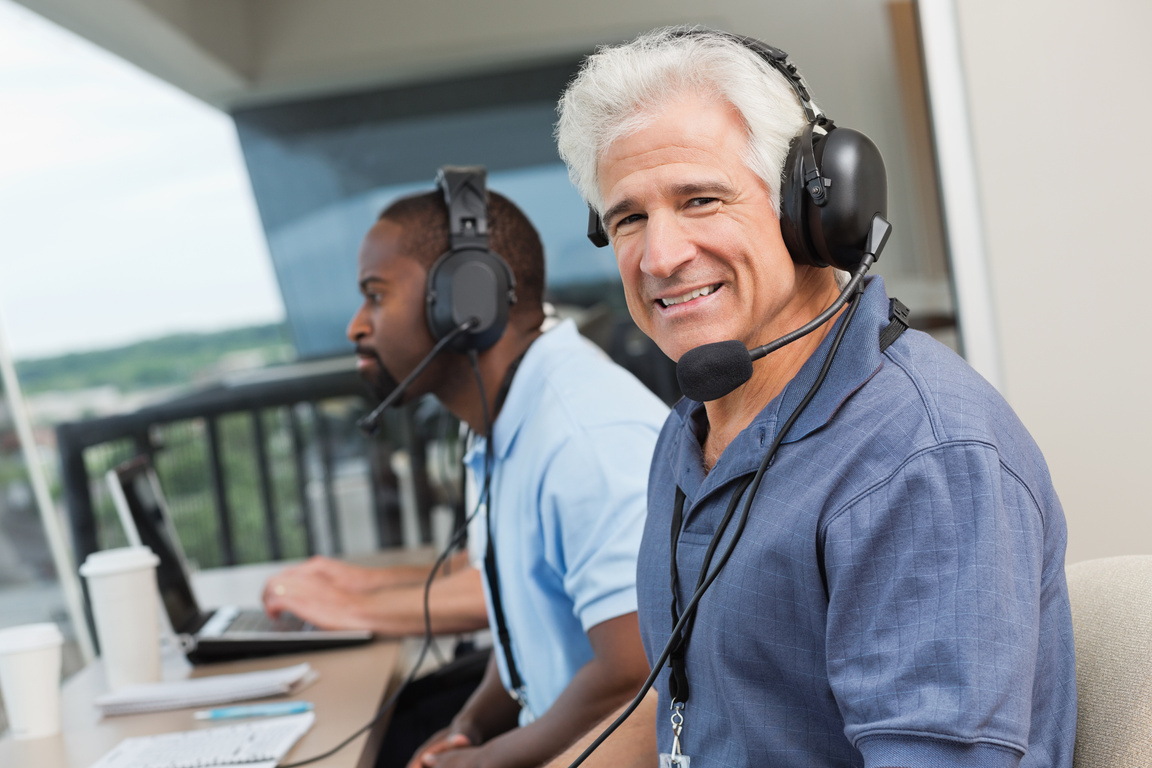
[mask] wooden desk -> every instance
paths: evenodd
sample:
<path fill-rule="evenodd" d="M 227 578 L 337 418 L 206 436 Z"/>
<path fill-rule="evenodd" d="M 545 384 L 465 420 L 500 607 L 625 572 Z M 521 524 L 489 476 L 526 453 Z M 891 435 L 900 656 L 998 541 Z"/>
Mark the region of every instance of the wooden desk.
<path fill-rule="evenodd" d="M 292 698 L 314 702 L 317 722 L 286 757 L 285 763 L 324 753 L 367 722 L 399 681 L 401 643 L 379 640 L 364 646 L 192 667 L 179 655 L 165 655 L 163 678 L 172 680 L 209 675 L 269 669 L 308 661 L 319 673 L 319 680 Z M 51 737 L 22 741 L 6 737 L 0 740 L 0 768 L 88 768 L 124 738 L 216 726 L 192 718 L 193 709 L 102 718 L 92 701 L 107 689 L 99 660 L 72 677 L 63 685 L 61 733 Z M 279 563 L 216 570 L 195 574 L 195 587 L 203 604 L 210 606 L 231 603 L 258 605 L 260 590 L 267 577 L 287 564 Z M 380 723 L 333 756 L 313 764 L 319 768 L 364 768 L 372 765 L 388 720 L 383 717 Z M 427 561 L 427 552 L 418 552 L 371 558 L 378 564 Z"/>
<path fill-rule="evenodd" d="M 380 641 L 362 647 L 215 664 L 193 668 L 177 663 L 166 664 L 165 679 L 268 669 L 308 661 L 321 675 L 314 684 L 291 698 L 313 701 L 317 721 L 288 755 L 287 761 L 309 757 L 330 749 L 371 718 L 393 684 L 400 644 Z M 91 701 L 106 689 L 102 667 L 98 661 L 69 680 L 63 690 L 62 732 L 54 737 L 22 741 L 9 738 L 0 741 L 0 766 L 7 768 L 88 768 L 124 738 L 222 725 L 193 720 L 191 709 L 102 718 Z M 326 768 L 364 768 L 372 765 L 387 719 L 335 755 L 314 765 Z"/>

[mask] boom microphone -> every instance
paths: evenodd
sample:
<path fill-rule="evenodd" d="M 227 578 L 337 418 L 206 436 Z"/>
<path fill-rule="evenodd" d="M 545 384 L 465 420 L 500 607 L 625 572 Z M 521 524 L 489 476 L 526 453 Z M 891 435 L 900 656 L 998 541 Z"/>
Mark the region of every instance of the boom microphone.
<path fill-rule="evenodd" d="M 765 345 L 748 350 L 737 340 L 729 340 L 702 345 L 685 352 L 676 364 L 676 376 L 682 392 L 689 399 L 701 402 L 717 400 L 729 394 L 749 380 L 753 372 L 752 362 L 806 335 L 825 323 L 842 307 L 857 289 L 866 272 L 875 261 L 886 242 L 892 227 L 879 213 L 872 220 L 866 240 L 864 254 L 859 266 L 836 300 L 823 312 L 807 324 Z"/>
<path fill-rule="evenodd" d="M 740 341 L 728 340 L 703 345 L 687 351 L 676 364 L 676 376 L 682 392 L 689 399 L 704 402 L 720 399 L 748 381 L 753 373 L 752 356 Z"/>
<path fill-rule="evenodd" d="M 479 320 L 473 317 L 455 327 L 439 340 L 425 357 L 377 407 L 366 416 L 357 421 L 358 428 L 369 437 L 375 435 L 379 428 L 379 423 L 385 410 L 397 402 L 411 384 L 440 353 L 447 347 L 450 342 L 462 333 L 466 332 L 479 324 Z"/>

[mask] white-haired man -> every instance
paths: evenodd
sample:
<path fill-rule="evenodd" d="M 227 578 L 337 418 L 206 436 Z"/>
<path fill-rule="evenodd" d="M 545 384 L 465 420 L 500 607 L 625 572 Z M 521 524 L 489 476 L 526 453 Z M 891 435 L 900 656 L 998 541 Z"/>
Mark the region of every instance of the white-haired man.
<path fill-rule="evenodd" d="M 1004 400 L 957 356 L 925 335 L 895 324 L 881 278 L 875 278 L 828 323 L 757 361 L 747 382 L 704 403 L 682 400 L 664 425 L 649 479 L 649 510 L 638 565 L 639 620 L 649 660 L 655 664 L 704 575 L 722 565 L 675 649 L 644 705 L 588 764 L 657 765 L 722 766 L 1070 766 L 1075 728 L 1075 673 L 1070 614 L 1063 569 L 1066 532 L 1063 514 L 1040 452 Z M 752 348 L 795 331 L 834 306 L 841 291 L 833 271 L 801 258 L 781 223 L 791 209 L 780 188 L 791 144 L 810 126 L 823 133 L 799 76 L 762 44 L 717 31 L 661 29 L 591 56 L 561 100 L 557 140 L 574 182 L 596 212 L 615 251 L 634 321 L 675 361 L 701 345 L 733 340 Z M 812 174 L 831 200 L 840 188 Z"/>

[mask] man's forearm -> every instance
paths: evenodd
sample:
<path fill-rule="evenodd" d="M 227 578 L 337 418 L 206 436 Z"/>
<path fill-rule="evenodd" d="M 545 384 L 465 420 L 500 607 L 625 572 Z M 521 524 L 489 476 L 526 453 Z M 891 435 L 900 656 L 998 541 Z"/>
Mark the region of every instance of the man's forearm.
<path fill-rule="evenodd" d="M 501 682 L 494 652 L 490 654 L 484 677 L 452 722 L 457 731 L 468 735 L 474 745 L 480 745 L 516 727 L 518 722 L 519 706 L 508 693 Z"/>
<path fill-rule="evenodd" d="M 587 768 L 654 768 L 658 762 L 655 725 L 657 694 L 650 690 L 634 712 L 580 765 Z M 627 703 L 600 722 L 548 763 L 546 768 L 566 768 L 573 763 L 626 708 Z"/>
<path fill-rule="evenodd" d="M 518 766 L 537 766 L 553 756 L 609 713 L 630 701 L 646 676 L 648 669 L 640 642 L 634 613 L 606 621 L 589 631 L 595 656 L 578 670 L 552 706 L 532 723 L 503 735 L 489 743 L 486 748 L 495 757 L 494 764 L 511 768 Z"/>
<path fill-rule="evenodd" d="M 393 589 L 409 586 L 418 586 L 422 588 L 425 583 L 430 572 L 430 565 L 394 565 L 388 566 L 364 569 L 372 575 L 365 580 L 364 588 L 373 591 L 384 589 Z M 459 552 L 449 559 L 447 567 L 450 574 L 470 567 L 467 552 Z"/>
<path fill-rule="evenodd" d="M 479 571 L 469 566 L 433 581 L 429 598 L 430 617 L 433 634 L 445 634 L 474 631 L 488 627 L 487 615 Z M 424 586 L 422 582 L 379 591 L 363 596 L 353 608 L 360 614 L 358 623 L 368 627 L 379 634 L 398 637 L 422 634 L 425 629 Z"/>
<path fill-rule="evenodd" d="M 380 589 L 367 589 L 368 576 L 375 580 L 380 570 L 351 567 L 321 558 L 314 558 L 298 568 L 287 570 L 268 581 L 262 598 L 266 609 L 272 617 L 287 612 L 324 629 L 367 629 L 386 636 L 399 637 L 424 634 L 424 586 L 430 569 L 424 568 L 424 578 L 406 586 Z M 474 631 L 487 626 L 484 594 L 479 571 L 467 565 L 446 576 L 437 577 L 432 584 L 430 603 L 432 629 L 435 634 Z"/>

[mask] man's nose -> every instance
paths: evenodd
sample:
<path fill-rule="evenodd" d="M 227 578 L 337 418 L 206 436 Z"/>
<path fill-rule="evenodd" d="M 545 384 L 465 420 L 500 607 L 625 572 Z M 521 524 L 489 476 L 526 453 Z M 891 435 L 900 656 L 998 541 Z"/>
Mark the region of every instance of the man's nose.
<path fill-rule="evenodd" d="M 367 319 L 366 307 L 362 305 L 361 306 L 347 325 L 346 334 L 347 338 L 354 343 L 365 336 L 369 335 L 371 329 Z"/>
<path fill-rule="evenodd" d="M 640 265 L 643 272 L 653 277 L 666 278 L 671 276 L 695 255 L 695 247 L 677 216 L 670 215 L 651 215 L 645 228 L 644 251 Z"/>

